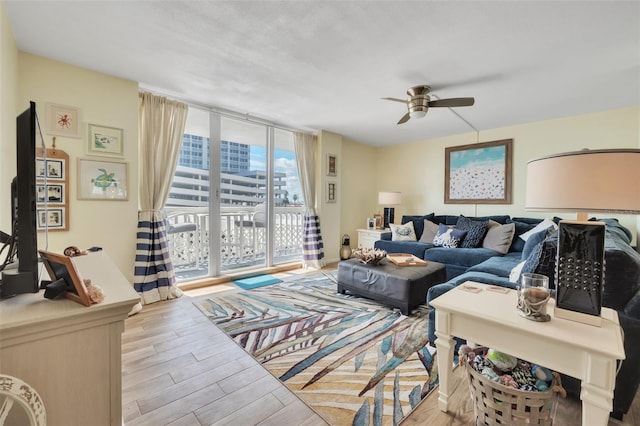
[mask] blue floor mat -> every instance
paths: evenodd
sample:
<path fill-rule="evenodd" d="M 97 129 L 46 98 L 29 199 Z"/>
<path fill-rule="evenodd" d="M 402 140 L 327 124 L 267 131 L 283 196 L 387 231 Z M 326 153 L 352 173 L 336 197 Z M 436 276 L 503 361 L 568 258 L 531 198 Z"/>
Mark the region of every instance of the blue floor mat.
<path fill-rule="evenodd" d="M 282 282 L 283 281 L 270 275 L 260 275 L 258 276 L 252 277 L 234 281 L 234 283 L 243 289 L 248 290 Z"/>

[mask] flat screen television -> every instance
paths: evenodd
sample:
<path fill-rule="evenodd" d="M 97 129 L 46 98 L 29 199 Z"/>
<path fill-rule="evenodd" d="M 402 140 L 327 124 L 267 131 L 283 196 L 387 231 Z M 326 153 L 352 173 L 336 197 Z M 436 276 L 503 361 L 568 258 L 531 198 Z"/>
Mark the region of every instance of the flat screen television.
<path fill-rule="evenodd" d="M 29 108 L 17 116 L 16 138 L 17 176 L 12 182 L 11 201 L 12 234 L 13 243 L 17 245 L 16 249 L 18 264 L 16 268 L 2 270 L 2 280 L 0 284 L 0 297 L 4 298 L 23 293 L 35 293 L 39 292 L 38 273 L 38 260 L 36 214 L 36 125 L 37 119 L 35 102 L 31 101 Z"/>

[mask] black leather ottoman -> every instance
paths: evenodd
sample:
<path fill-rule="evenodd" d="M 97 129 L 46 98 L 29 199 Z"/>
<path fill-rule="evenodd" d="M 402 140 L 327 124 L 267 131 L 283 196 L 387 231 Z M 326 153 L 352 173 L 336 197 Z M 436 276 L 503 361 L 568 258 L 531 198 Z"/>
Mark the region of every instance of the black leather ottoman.
<path fill-rule="evenodd" d="M 430 287 L 446 281 L 446 274 L 445 265 L 435 262 L 428 262 L 426 266 L 397 266 L 388 259 L 384 259 L 377 265 L 364 264 L 358 259 L 349 259 L 338 264 L 337 286 L 339 293 L 344 294 L 346 290 L 354 294 L 366 297 L 400 309 L 404 315 L 408 315 L 417 305 L 426 304 L 426 294 Z"/>

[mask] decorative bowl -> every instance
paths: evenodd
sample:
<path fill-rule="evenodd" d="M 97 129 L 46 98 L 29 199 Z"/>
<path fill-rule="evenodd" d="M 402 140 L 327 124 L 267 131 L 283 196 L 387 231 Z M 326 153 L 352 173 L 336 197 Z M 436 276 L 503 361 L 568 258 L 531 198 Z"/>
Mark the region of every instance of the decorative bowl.
<path fill-rule="evenodd" d="M 366 264 L 377 265 L 381 260 L 387 256 L 387 252 L 385 250 L 369 248 L 361 248 L 353 250 L 353 256 L 361 261 Z"/>

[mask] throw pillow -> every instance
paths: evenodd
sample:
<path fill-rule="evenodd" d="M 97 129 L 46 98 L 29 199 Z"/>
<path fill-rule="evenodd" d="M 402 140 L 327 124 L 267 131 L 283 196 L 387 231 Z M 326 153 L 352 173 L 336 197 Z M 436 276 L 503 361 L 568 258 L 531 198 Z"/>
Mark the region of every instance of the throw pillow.
<path fill-rule="evenodd" d="M 467 232 L 462 243 L 461 247 L 466 248 L 475 248 L 480 247 L 487 231 L 488 220 L 486 221 L 476 221 L 461 215 L 457 221 L 456 228 Z"/>
<path fill-rule="evenodd" d="M 423 233 L 424 219 L 433 219 L 435 213 L 431 213 L 426 215 L 403 215 L 402 217 L 401 224 L 405 224 L 409 222 L 413 222 L 414 231 L 416 235 L 416 239 L 420 239 Z"/>
<path fill-rule="evenodd" d="M 444 224 L 440 224 L 438 232 L 434 238 L 433 241 L 434 246 L 439 247 L 455 248 L 459 247 L 460 243 L 464 239 L 467 232 L 462 230 L 457 229 L 453 227 L 450 228 Z"/>
<path fill-rule="evenodd" d="M 545 275 L 549 278 L 549 285 L 550 289 L 555 289 L 555 275 L 556 257 L 558 242 L 558 233 L 556 232 L 537 245 L 526 260 L 525 264 L 522 269 L 522 272 L 530 272 Z"/>
<path fill-rule="evenodd" d="M 497 222 L 490 220 L 488 224 L 487 234 L 486 234 L 482 243 L 482 247 L 490 249 L 498 252 L 501 254 L 505 254 L 509 251 L 515 232 L 515 224 L 511 223 L 502 225 Z"/>
<path fill-rule="evenodd" d="M 425 243 L 433 243 L 434 238 L 438 232 L 439 226 L 429 220 L 425 219 L 424 222 L 424 229 L 419 241 Z"/>
<path fill-rule="evenodd" d="M 522 260 L 527 260 L 536 246 L 546 239 L 550 232 L 552 227 L 547 228 L 539 231 L 529 236 L 525 242 L 521 257 Z"/>
<path fill-rule="evenodd" d="M 557 225 L 550 219 L 545 219 L 537 225 L 532 229 L 520 235 L 520 238 L 526 242 L 530 236 L 531 237 L 534 234 L 546 229 L 552 226 L 556 229 L 557 229 Z"/>
<path fill-rule="evenodd" d="M 411 221 L 403 225 L 389 224 L 392 232 L 392 241 L 417 241 L 416 236 L 413 225 Z"/>
<path fill-rule="evenodd" d="M 509 277 L 509 281 L 514 283 L 518 283 L 523 268 L 526 262 L 527 261 L 523 261 L 519 263 L 511 270 Z"/>

